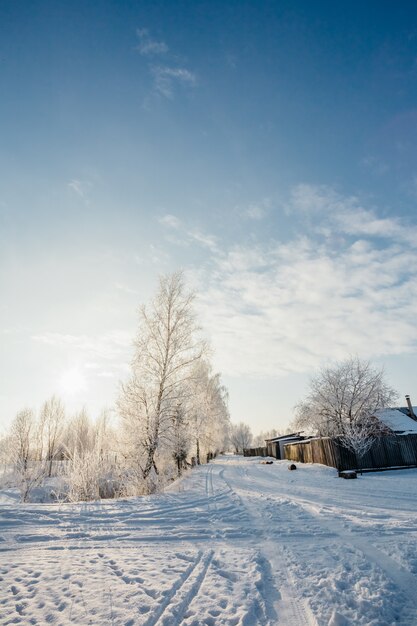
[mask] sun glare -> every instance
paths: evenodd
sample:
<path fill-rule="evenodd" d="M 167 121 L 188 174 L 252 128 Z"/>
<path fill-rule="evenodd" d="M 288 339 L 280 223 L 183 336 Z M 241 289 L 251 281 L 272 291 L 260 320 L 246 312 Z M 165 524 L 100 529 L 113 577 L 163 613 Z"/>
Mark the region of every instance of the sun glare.
<path fill-rule="evenodd" d="M 60 389 L 61 393 L 66 395 L 73 396 L 85 390 L 86 388 L 86 379 L 84 375 L 79 368 L 75 367 L 65 371 L 62 375 L 59 382 Z"/>

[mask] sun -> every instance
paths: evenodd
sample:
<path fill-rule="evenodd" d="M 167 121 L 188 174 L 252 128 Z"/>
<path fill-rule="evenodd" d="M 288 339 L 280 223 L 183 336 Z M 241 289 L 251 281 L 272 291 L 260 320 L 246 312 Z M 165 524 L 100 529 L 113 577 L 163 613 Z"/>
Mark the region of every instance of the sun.
<path fill-rule="evenodd" d="M 60 392 L 68 396 L 73 396 L 78 394 L 86 389 L 86 378 L 82 371 L 77 367 L 73 367 L 63 372 L 60 378 L 59 382 Z"/>

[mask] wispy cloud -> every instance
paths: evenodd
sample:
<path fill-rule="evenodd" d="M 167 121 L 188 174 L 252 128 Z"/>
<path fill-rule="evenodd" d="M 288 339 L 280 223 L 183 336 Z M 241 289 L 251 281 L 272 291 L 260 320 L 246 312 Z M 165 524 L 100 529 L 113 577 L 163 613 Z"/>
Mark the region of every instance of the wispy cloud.
<path fill-rule="evenodd" d="M 200 310 L 205 327 L 209 328 L 217 356 L 217 364 L 225 373 L 258 377 L 276 376 L 292 371 L 303 372 L 317 366 L 323 359 L 342 358 L 351 353 L 371 357 L 417 351 L 417 327 L 415 323 L 415 303 L 417 299 L 417 225 L 378 215 L 375 207 L 366 208 L 355 197 L 344 197 L 330 188 L 303 185 L 293 190 L 290 204 L 294 219 L 300 221 L 296 236 L 290 241 L 270 241 L 266 244 L 234 246 L 222 249 L 219 243 L 207 267 L 196 275 L 200 296 Z M 304 228 L 308 213 L 312 218 L 313 227 Z"/>
<path fill-rule="evenodd" d="M 167 214 L 157 219 L 159 223 L 170 231 L 175 231 L 175 237 L 169 236 L 171 242 L 182 246 L 194 243 L 208 249 L 213 253 L 217 252 L 217 238 L 212 235 L 195 228 L 190 228 L 183 224 L 179 218 L 171 214 Z"/>
<path fill-rule="evenodd" d="M 378 157 L 373 155 L 369 155 L 362 158 L 360 162 L 361 166 L 377 176 L 382 176 L 388 172 L 390 168 L 389 165 Z"/>
<path fill-rule="evenodd" d="M 242 208 L 238 207 L 238 212 L 243 219 L 254 220 L 256 221 L 264 219 L 267 215 L 271 207 L 271 201 L 269 198 L 265 198 L 260 201 L 251 203 L 247 206 Z"/>
<path fill-rule="evenodd" d="M 162 41 L 157 41 L 151 37 L 149 31 L 145 28 L 141 28 L 136 31 L 139 40 L 139 44 L 137 48 L 141 55 L 145 56 L 149 56 L 162 55 L 168 53 L 169 49 L 166 43 Z"/>
<path fill-rule="evenodd" d="M 197 83 L 197 78 L 196 74 L 182 64 L 178 64 L 176 56 L 170 52 L 168 45 L 164 42 L 155 40 L 146 28 L 137 29 L 137 35 L 139 39 L 139 45 L 136 47 L 140 54 L 148 59 L 148 71 L 152 77 L 153 89 L 153 93 L 170 100 L 173 99 L 175 92 L 179 86 L 193 86 Z M 155 63 L 156 57 L 164 57 L 164 63 Z"/>
<path fill-rule="evenodd" d="M 181 221 L 175 216 L 171 214 L 167 214 L 157 219 L 159 223 L 170 228 L 177 229 L 181 228 Z"/>
<path fill-rule="evenodd" d="M 190 230 L 186 233 L 191 240 L 204 247 L 209 249 L 210 251 L 215 252 L 218 250 L 217 245 L 217 238 L 214 236 L 204 232 L 197 230 Z"/>
<path fill-rule="evenodd" d="M 68 359 L 79 363 L 83 363 L 85 368 L 93 371 L 96 376 L 100 376 L 105 372 L 111 371 L 115 374 L 125 370 L 131 358 L 132 338 L 130 333 L 120 330 L 115 330 L 110 332 L 94 336 L 69 334 L 53 332 L 47 332 L 31 336 L 33 341 L 49 346 L 61 353 L 65 353 Z"/>
<path fill-rule="evenodd" d="M 83 181 L 76 179 L 72 179 L 67 184 L 68 188 L 74 192 L 79 198 L 81 198 L 86 205 L 89 205 L 90 201 L 88 196 L 90 191 L 92 187 L 92 183 L 88 181 Z"/>
<path fill-rule="evenodd" d="M 154 79 L 154 90 L 168 99 L 172 99 L 177 85 L 182 84 L 194 85 L 196 82 L 196 75 L 187 69 L 185 68 L 162 66 L 158 65 L 151 68 Z"/>
<path fill-rule="evenodd" d="M 144 250 L 144 254 L 135 254 L 134 259 L 135 263 L 140 266 L 147 266 L 152 265 L 154 266 L 165 267 L 171 262 L 170 255 L 166 249 L 166 246 L 159 245 L 149 244 L 148 248 Z"/>
<path fill-rule="evenodd" d="M 115 283 L 114 287 L 119 291 L 127 294 L 128 295 L 133 295 L 138 296 L 139 292 L 136 290 L 131 288 L 130 286 L 123 283 Z"/>
<path fill-rule="evenodd" d="M 375 208 L 366 208 L 356 196 L 343 196 L 330 187 L 309 185 L 302 184 L 293 189 L 288 207 L 290 212 L 301 212 L 306 216 L 312 217 L 316 225 L 315 230 L 323 232 L 328 231 L 339 235 L 362 236 L 387 239 L 396 238 L 411 245 L 417 246 L 417 228 L 415 224 L 407 224 L 398 218 L 379 216 Z"/>

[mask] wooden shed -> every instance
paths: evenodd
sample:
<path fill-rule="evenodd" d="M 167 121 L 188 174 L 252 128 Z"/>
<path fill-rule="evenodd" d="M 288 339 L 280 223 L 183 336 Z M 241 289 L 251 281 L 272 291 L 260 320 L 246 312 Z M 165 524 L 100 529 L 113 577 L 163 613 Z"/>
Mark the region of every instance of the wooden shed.
<path fill-rule="evenodd" d="M 273 457 L 277 459 L 285 459 L 285 454 L 284 445 L 286 444 L 299 442 L 304 440 L 306 438 L 299 432 L 290 434 L 283 435 L 269 439 L 265 441 L 267 451 L 267 455 Z"/>
<path fill-rule="evenodd" d="M 410 396 L 406 395 L 407 407 L 384 408 L 376 410 L 374 416 L 378 420 L 386 427 L 386 432 L 375 440 L 369 450 L 363 456 L 358 458 L 353 452 L 345 447 L 340 437 L 320 437 L 305 439 L 304 441 L 290 440 L 283 442 L 283 452 L 281 457 L 293 461 L 305 463 L 318 463 L 334 467 L 340 471 L 356 469 L 378 469 L 394 467 L 417 467 L 417 407 L 412 407 Z"/>

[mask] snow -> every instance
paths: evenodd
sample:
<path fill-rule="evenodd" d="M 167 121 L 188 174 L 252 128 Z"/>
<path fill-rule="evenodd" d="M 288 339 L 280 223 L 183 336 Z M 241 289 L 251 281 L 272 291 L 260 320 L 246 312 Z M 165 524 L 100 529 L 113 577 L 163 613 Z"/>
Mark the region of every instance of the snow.
<path fill-rule="evenodd" d="M 417 434 L 417 421 L 416 421 L 398 409 L 394 408 L 388 408 L 384 409 L 376 410 L 375 414 L 378 419 L 394 432 L 398 432 L 402 434 Z M 416 415 L 417 415 L 417 407 L 412 407 Z"/>
<path fill-rule="evenodd" d="M 0 624 L 67 624 L 173 626 L 181 624 L 189 626 L 208 625 L 357 626 L 412 625 L 417 623 L 417 599 L 415 595 L 417 568 L 417 469 L 363 475 L 355 481 L 340 480 L 335 470 L 323 466 L 298 464 L 296 472 L 289 472 L 285 461 L 261 465 L 260 459 L 225 456 L 210 464 L 195 469 L 160 495 L 76 504 L 19 504 L 9 489 L 0 500 Z"/>

